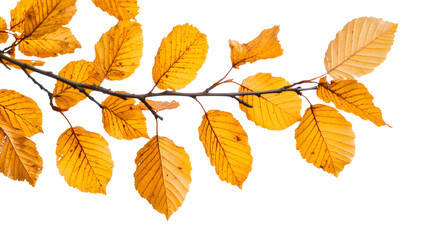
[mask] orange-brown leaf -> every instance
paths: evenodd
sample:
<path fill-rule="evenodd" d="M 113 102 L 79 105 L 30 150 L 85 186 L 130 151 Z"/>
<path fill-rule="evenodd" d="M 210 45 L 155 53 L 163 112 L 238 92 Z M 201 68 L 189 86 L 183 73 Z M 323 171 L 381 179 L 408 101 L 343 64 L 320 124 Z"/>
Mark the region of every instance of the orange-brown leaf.
<path fill-rule="evenodd" d="M 16 60 L 21 62 L 22 63 L 27 64 L 34 67 L 39 66 L 43 66 L 45 62 L 38 60 L 30 60 L 16 59 Z M 3 61 L 7 66 L 12 67 L 19 69 L 21 69 L 21 67 L 5 60 L 3 58 Z M 27 69 L 27 70 L 30 74 L 32 71 Z"/>
<path fill-rule="evenodd" d="M 384 61 L 394 42 L 394 35 L 397 29 L 398 24 L 392 23 L 371 17 L 362 17 L 353 20 L 346 24 L 344 28 L 338 32 L 335 39 L 329 43 L 328 49 L 325 55 L 325 67 L 328 74 L 335 79 L 354 79 L 371 72 Z"/>
<path fill-rule="evenodd" d="M 177 108 L 181 105 L 179 103 L 174 100 L 170 102 L 166 101 L 158 101 L 146 100 L 147 103 L 151 106 L 154 111 L 159 111 L 173 109 Z M 149 110 L 145 104 L 141 102 L 138 105 L 138 107 L 142 110 Z"/>
<path fill-rule="evenodd" d="M 221 180 L 237 186 L 241 188 L 243 183 L 247 178 L 252 168 L 252 161 L 251 150 L 248 141 L 248 136 L 238 121 L 230 113 L 216 110 L 212 110 L 203 115 L 203 120 L 199 128 L 199 137 L 205 149 L 207 155 L 210 159 L 211 163 L 215 168 L 216 172 Z"/>
<path fill-rule="evenodd" d="M 192 168 L 187 154 L 182 147 L 176 146 L 173 141 L 165 137 L 154 136 L 137 154 L 135 161 L 137 166 L 134 176 L 135 180 L 135 188 L 143 198 L 147 199 L 154 209 L 165 215 L 167 219 L 182 205 L 190 186 L 191 178 L 190 173 Z"/>
<path fill-rule="evenodd" d="M 0 44 L 3 43 L 7 42 L 9 36 L 8 33 L 4 32 L 7 30 L 7 26 L 6 21 L 2 18 L 0 16 Z"/>
<path fill-rule="evenodd" d="M 38 178 L 38 176 L 41 172 L 43 167 L 43 161 L 38 152 L 35 143 L 29 139 L 25 137 L 22 131 L 13 127 L 0 115 L 0 139 L 3 139 L 0 143 L 0 172 L 12 179 L 21 181 L 25 180 L 34 187 Z"/>
<path fill-rule="evenodd" d="M 119 20 L 124 20 L 135 19 L 139 9 L 137 4 L 137 0 L 92 0 L 93 3 L 102 10 L 115 17 Z"/>
<path fill-rule="evenodd" d="M 68 24 L 74 15 L 76 11 L 76 6 L 75 4 L 77 0 L 37 0 L 25 11 L 23 35 L 22 37 L 34 37 L 32 38 L 40 37 L 46 34 L 55 32 L 64 25 Z"/>
<path fill-rule="evenodd" d="M 295 136 L 297 143 L 296 148 L 300 151 L 301 155 L 306 161 L 323 170 L 336 176 L 342 171 L 345 165 L 350 163 L 354 155 L 355 149 L 354 138 L 354 134 L 352 130 L 352 125 L 335 109 L 325 105 L 318 104 L 312 106 L 306 110 L 301 122 L 295 132 Z"/>
<path fill-rule="evenodd" d="M 111 178 L 112 174 L 113 163 L 108 145 L 105 139 L 99 134 L 87 131 L 81 127 L 74 127 L 66 130 L 59 138 L 57 142 L 56 154 L 57 158 L 57 166 L 60 173 L 64 177 L 66 182 L 72 187 L 79 189 L 80 191 L 94 193 L 101 193 L 105 194 L 107 185 Z"/>
<path fill-rule="evenodd" d="M 280 130 L 285 129 L 300 120 L 301 100 L 299 96 L 294 92 L 286 91 L 281 93 L 267 94 L 260 96 L 250 95 L 240 96 L 241 99 L 252 106 L 252 109 L 240 103 L 240 109 L 245 112 L 248 119 L 252 121 L 257 125 L 272 130 Z M 290 85 L 284 78 L 278 77 L 274 77 L 268 73 L 259 73 L 259 74 L 246 78 L 242 83 L 239 92 L 246 92 L 263 91 L 277 89 Z"/>
<path fill-rule="evenodd" d="M 4 120 L 8 124 L 12 127 L 20 130 L 24 135 L 28 137 L 32 136 L 37 133 L 42 133 L 42 113 L 36 102 L 30 98 L 23 95 L 13 90 L 0 89 L 0 115 Z"/>
<path fill-rule="evenodd" d="M 94 62 L 98 70 L 109 80 L 122 80 L 132 75 L 139 65 L 142 57 L 143 39 L 141 26 L 139 23 L 128 20 L 123 21 L 119 21 L 117 25 L 111 28 L 108 32 L 104 33 L 95 46 L 95 50 L 96 56 Z"/>
<path fill-rule="evenodd" d="M 84 60 L 74 61 L 69 63 L 60 71 L 58 75 L 62 77 L 70 80 L 75 82 L 87 84 L 92 85 L 100 85 L 103 80 L 101 75 L 95 68 L 94 64 L 92 62 L 88 62 Z M 57 106 L 62 109 L 68 109 L 74 106 L 81 101 L 87 97 L 78 90 L 63 82 L 57 81 L 54 91 L 54 98 Z M 86 91 L 89 93 L 93 90 L 87 89 Z"/>
<path fill-rule="evenodd" d="M 153 81 L 154 81 L 158 88 L 165 90 L 167 89 L 178 90 L 183 88 L 195 79 L 199 70 L 205 62 L 206 56 L 208 49 L 207 37 L 196 28 L 188 24 L 175 26 L 171 32 L 167 37 L 163 39 L 155 59 L 155 63 L 152 70 Z"/>
<path fill-rule="evenodd" d="M 124 100 L 118 97 L 114 96 L 109 96 L 104 100 L 102 104 L 104 107 L 102 111 L 103 118 L 102 119 L 104 128 L 109 135 L 118 139 L 125 139 L 129 140 L 137 138 L 144 137 L 149 138 L 147 132 L 146 119 L 142 113 L 141 109 L 135 105 L 135 100 L 131 98 Z"/>
<path fill-rule="evenodd" d="M 363 84 L 359 83 L 355 80 L 351 80 L 333 81 L 329 84 L 325 79 L 321 79 L 317 92 L 317 96 L 321 99 L 328 103 L 333 102 L 337 108 L 356 115 L 360 117 L 365 120 L 369 120 L 378 126 L 386 125 L 382 117 L 382 114 L 380 109 L 374 106 L 373 102 L 373 96 L 369 93 L 367 89 Z"/>
<path fill-rule="evenodd" d="M 50 57 L 54 57 L 60 55 L 74 52 L 76 48 L 81 48 L 81 46 L 70 30 L 70 28 L 62 27 L 54 32 L 45 34 L 45 35 L 37 37 L 29 37 L 22 41 L 19 45 L 19 49 L 24 55 L 29 56 L 34 56 L 43 58 Z"/>
<path fill-rule="evenodd" d="M 233 67 L 238 69 L 242 65 L 246 63 L 252 63 L 258 60 L 264 59 L 275 58 L 283 54 L 283 50 L 277 38 L 277 35 L 279 31 L 279 26 L 275 26 L 272 28 L 263 30 L 258 37 L 246 44 L 241 44 L 234 40 L 229 40 L 229 45 L 231 49 L 231 54 L 230 56 Z"/>

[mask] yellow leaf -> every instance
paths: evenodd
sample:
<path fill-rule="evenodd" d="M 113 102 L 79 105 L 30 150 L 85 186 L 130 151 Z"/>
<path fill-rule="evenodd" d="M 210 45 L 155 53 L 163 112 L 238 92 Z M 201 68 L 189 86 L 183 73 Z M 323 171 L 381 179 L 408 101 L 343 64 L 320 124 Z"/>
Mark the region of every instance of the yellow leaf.
<path fill-rule="evenodd" d="M 9 36 L 8 33 L 4 32 L 7 30 L 7 26 L 6 21 L 2 18 L 0 16 L 0 44 L 3 43 L 7 42 Z"/>
<path fill-rule="evenodd" d="M 66 182 L 72 187 L 79 189 L 80 191 L 94 193 L 101 193 L 105 194 L 107 185 L 112 175 L 113 162 L 111 158 L 111 154 L 105 139 L 99 134 L 87 131 L 81 127 L 74 127 L 66 130 L 59 138 L 57 142 L 56 154 L 57 156 L 57 166 L 61 175 L 64 176 Z"/>
<path fill-rule="evenodd" d="M 237 186 L 241 188 L 248 175 L 252 168 L 252 161 L 253 159 L 250 153 L 251 151 L 248 141 L 248 136 L 238 121 L 230 113 L 216 110 L 212 110 L 203 115 L 203 120 L 199 128 L 199 137 L 205 149 L 207 156 L 210 158 L 212 166 L 214 166 L 219 177 L 222 180 Z"/>
<path fill-rule="evenodd" d="M 102 111 L 103 118 L 102 119 L 104 128 L 109 135 L 115 138 L 120 139 L 125 139 L 129 140 L 137 138 L 144 137 L 149 138 L 147 133 L 146 120 L 139 107 L 135 105 L 135 100 L 131 98 L 124 100 L 118 97 L 114 96 L 109 96 L 104 100 L 102 104 L 104 107 Z"/>
<path fill-rule="evenodd" d="M 374 106 L 373 101 L 372 103 L 373 97 L 363 84 L 359 83 L 355 80 L 350 80 L 332 81 L 332 84 L 327 83 L 326 78 L 322 78 L 320 82 L 317 92 L 318 97 L 326 102 L 326 103 L 333 102 L 337 108 L 356 115 L 360 117 L 365 120 L 369 120 L 378 126 L 386 125 L 382 117 L 382 114 L 380 109 Z"/>
<path fill-rule="evenodd" d="M 164 90 L 171 89 L 175 91 L 183 88 L 195 79 L 199 70 L 205 62 L 208 46 L 206 35 L 201 33 L 197 28 L 188 24 L 175 26 L 168 36 L 162 40 L 161 44 L 155 59 L 155 63 L 152 70 L 153 79 L 157 87 Z"/>
<path fill-rule="evenodd" d="M 22 62 L 20 63 L 28 64 L 28 65 L 36 67 L 37 66 L 43 66 L 44 64 L 44 62 L 39 60 L 31 60 L 17 59 L 15 60 Z M 3 58 L 3 61 L 7 66 L 12 67 L 19 69 L 21 69 L 21 67 L 5 60 Z M 30 74 L 32 71 L 27 69 L 27 70 Z"/>
<path fill-rule="evenodd" d="M 301 122 L 296 130 L 295 135 L 297 143 L 296 148 L 300 151 L 301 155 L 306 161 L 323 170 L 336 176 L 342 171 L 345 165 L 350 163 L 355 151 L 354 134 L 352 130 L 352 126 L 344 117 L 340 115 L 336 109 L 325 105 L 318 104 L 312 106 L 306 110 Z"/>
<path fill-rule="evenodd" d="M 37 133 L 42 133 L 42 113 L 35 101 L 13 90 L 0 89 L 0 114 L 9 125 L 14 128 L 22 130 L 23 135 L 28 137 L 32 136 Z"/>
<path fill-rule="evenodd" d="M 301 109 L 301 98 L 294 92 L 290 92 L 286 91 L 281 93 L 265 94 L 259 97 L 254 95 L 250 95 L 240 96 L 241 99 L 252 106 L 252 108 L 247 107 L 240 103 L 240 109 L 245 112 L 248 119 L 252 121 L 257 125 L 272 130 L 280 130 L 285 129 L 301 119 L 300 111 Z M 278 77 L 274 77 L 268 73 L 259 73 L 259 74 L 249 77 L 242 82 L 239 92 L 245 92 L 262 91 L 282 88 L 285 86 L 290 85 L 284 78 Z"/>
<path fill-rule="evenodd" d="M 252 63 L 258 60 L 273 58 L 283 55 L 283 50 L 277 38 L 277 35 L 279 31 L 279 26 L 275 26 L 272 28 L 263 30 L 258 37 L 246 44 L 241 44 L 234 40 L 229 40 L 229 45 L 231 49 L 231 54 L 230 56 L 233 67 L 238 69 L 242 65 L 248 63 Z"/>
<path fill-rule="evenodd" d="M 328 49 L 325 55 L 325 67 L 328 74 L 335 79 L 353 79 L 362 76 L 371 72 L 384 61 L 394 42 L 394 35 L 397 29 L 398 24 L 395 24 L 371 17 L 361 17 L 348 22 L 341 31 L 337 33 L 336 38 L 329 44 Z"/>
<path fill-rule="evenodd" d="M 146 100 L 147 103 L 151 106 L 154 111 L 160 111 L 165 110 L 178 108 L 180 105 L 179 103 L 174 100 L 170 102 L 166 101 L 156 101 Z M 140 102 L 138 105 L 138 107 L 142 110 L 149 110 L 144 103 Z"/>
<path fill-rule="evenodd" d="M 24 134 L 20 130 L 13 127 L 0 115 L 0 139 L 3 139 L 0 143 L 0 171 L 6 176 L 12 179 L 21 181 L 25 180 L 34 187 L 38 178 L 38 176 L 41 172 L 43 167 L 43 161 L 36 148 L 36 144 L 32 141 L 24 136 Z"/>
<path fill-rule="evenodd" d="M 94 62 L 99 71 L 109 80 L 122 80 L 132 75 L 139 65 L 142 57 L 143 40 L 141 26 L 139 23 L 127 20 L 125 21 L 119 21 L 117 25 L 111 28 L 108 32 L 104 33 L 95 46 L 96 56 Z"/>
<path fill-rule="evenodd" d="M 36 0 L 22 0 L 17 3 L 17 4 L 15 8 L 11 10 L 10 15 L 11 15 L 10 30 L 16 32 L 23 33 L 24 31 L 24 21 L 26 13 L 31 6 L 33 6 L 33 5 Z"/>
<path fill-rule="evenodd" d="M 70 80 L 75 82 L 87 84 L 92 85 L 100 85 L 103 80 L 102 77 L 96 69 L 92 62 L 88 62 L 84 60 L 74 61 L 68 64 L 60 71 L 58 75 L 62 77 Z M 57 106 L 62 109 L 68 109 L 74 106 L 81 101 L 87 97 L 78 90 L 74 88 L 67 84 L 57 81 L 53 94 Z M 89 94 L 92 90 L 87 89 L 87 91 Z"/>
<path fill-rule="evenodd" d="M 43 58 L 50 57 L 54 57 L 60 54 L 60 55 L 74 52 L 76 48 L 81 48 L 80 44 L 71 32 L 69 28 L 61 27 L 56 32 L 48 33 L 42 36 L 25 38 L 19 45 L 19 49 L 24 55 L 29 56 L 35 56 Z"/>
<path fill-rule="evenodd" d="M 122 20 L 135 19 L 139 9 L 137 4 L 137 0 L 92 0 L 93 3 L 102 10 L 115 17 L 119 20 Z"/>
<path fill-rule="evenodd" d="M 167 219 L 182 205 L 190 186 L 191 180 L 190 172 L 192 168 L 188 156 L 183 147 L 176 146 L 173 141 L 165 137 L 154 136 L 137 154 L 135 161 L 137 166 L 134 176 L 135 180 L 135 188 L 143 198 L 147 199 L 154 209 L 165 215 Z"/>
<path fill-rule="evenodd" d="M 76 11 L 76 6 L 75 4 L 77 0 L 35 0 L 29 9 L 25 12 L 23 38 L 30 37 L 30 36 L 34 38 L 42 36 L 46 34 L 55 32 L 64 25 L 68 24 L 72 18 Z"/>

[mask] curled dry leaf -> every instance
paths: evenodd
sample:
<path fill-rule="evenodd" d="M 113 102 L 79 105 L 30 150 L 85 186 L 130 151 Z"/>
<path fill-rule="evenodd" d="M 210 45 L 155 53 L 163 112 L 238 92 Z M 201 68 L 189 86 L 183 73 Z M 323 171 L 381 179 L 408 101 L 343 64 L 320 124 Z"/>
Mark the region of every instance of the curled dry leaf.
<path fill-rule="evenodd" d="M 398 24 L 391 23 L 383 20 L 371 17 L 361 17 L 353 20 L 346 24 L 344 28 L 337 33 L 336 37 L 329 45 L 325 55 L 325 67 L 328 74 L 335 79 L 353 79 L 362 76 L 371 72 L 384 61 L 394 42 L 394 35 L 397 29 Z"/>
<path fill-rule="evenodd" d="M 108 145 L 105 139 L 99 134 L 87 131 L 81 127 L 74 127 L 66 130 L 59 138 L 57 142 L 56 154 L 57 158 L 57 166 L 60 173 L 64 177 L 66 182 L 72 187 L 79 189 L 80 191 L 94 193 L 101 193 L 105 194 L 107 185 L 111 178 L 112 174 L 113 163 Z"/>
<path fill-rule="evenodd" d="M 174 100 L 170 102 L 166 101 L 158 101 L 146 100 L 147 103 L 151 106 L 154 111 L 159 111 L 173 109 L 177 108 L 181 105 L 179 103 Z M 145 104 L 141 102 L 138 105 L 138 107 L 142 110 L 149 110 Z"/>
<path fill-rule="evenodd" d="M 248 136 L 238 121 L 233 117 L 231 113 L 216 110 L 212 110 L 203 115 L 203 120 L 199 128 L 199 136 L 200 140 L 203 144 L 205 151 L 211 162 L 211 165 L 215 167 L 216 172 L 221 180 L 237 186 L 241 188 L 243 183 L 247 178 L 252 168 L 252 161 L 253 159 L 250 153 L 251 151 L 248 141 Z"/>
<path fill-rule="evenodd" d="M 336 177 L 342 171 L 345 165 L 350 163 L 354 155 L 355 149 L 354 139 L 355 137 L 352 129 L 352 125 L 335 109 L 325 105 L 318 104 L 312 106 L 306 110 L 302 119 L 298 127 L 295 132 L 295 136 L 297 143 L 296 147 L 300 152 L 302 157 L 315 166 L 335 175 Z"/>
<path fill-rule="evenodd" d="M 165 137 L 154 136 L 137 154 L 135 161 L 137 167 L 134 174 L 135 182 L 135 188 L 143 198 L 147 199 L 154 209 L 165 215 L 167 219 L 182 205 L 190 186 L 191 180 L 190 173 L 192 169 L 188 154 L 184 150 L 184 148 L 176 146 L 173 141 Z"/>
<path fill-rule="evenodd" d="M 22 132 L 24 136 L 30 137 L 37 133 L 42 133 L 42 113 L 36 102 L 30 98 L 23 95 L 13 90 L 0 89 L 0 114 L 2 118 L 6 122 L 12 127 L 18 129 Z"/>
<path fill-rule="evenodd" d="M 153 80 L 158 88 L 165 90 L 167 89 L 171 89 L 175 91 L 183 88 L 196 78 L 198 70 L 201 68 L 205 61 L 208 48 L 207 37 L 196 28 L 188 24 L 175 26 L 167 37 L 163 39 L 159 48 L 152 71 Z"/>
<path fill-rule="evenodd" d="M 134 19 L 135 21 L 135 18 L 138 13 L 139 9 L 137 4 L 137 0 L 92 0 L 93 3 L 102 10 L 106 12 L 110 15 L 115 17 L 119 20 L 125 20 Z"/>
<path fill-rule="evenodd" d="M 230 56 L 233 67 L 238 69 L 242 65 L 248 63 L 252 63 L 258 60 L 273 58 L 283 55 L 283 50 L 277 38 L 277 35 L 279 31 L 279 26 L 275 26 L 272 28 L 263 30 L 258 37 L 246 44 L 241 44 L 234 40 L 229 40 L 229 45 L 231 49 L 231 54 Z"/>
<path fill-rule="evenodd" d="M 132 75 L 139 65 L 142 57 L 143 39 L 141 26 L 139 23 L 128 20 L 123 21 L 119 21 L 117 25 L 111 28 L 108 32 L 104 33 L 95 46 L 95 52 L 96 56 L 94 62 L 97 68 L 107 80 L 122 80 Z"/>
<path fill-rule="evenodd" d="M 99 85 L 102 83 L 103 79 L 100 73 L 96 70 L 94 65 L 92 62 L 88 62 L 84 60 L 78 61 L 73 61 L 69 63 L 60 71 L 58 75 L 62 77 L 78 83 L 82 83 L 92 85 Z M 74 106 L 81 101 L 86 98 L 85 94 L 81 93 L 79 90 L 74 88 L 69 85 L 59 81 L 57 81 L 53 94 L 57 106 L 62 109 L 68 109 Z M 87 93 L 89 93 L 93 90 L 87 89 Z"/>
<path fill-rule="evenodd" d="M 386 125 L 382 117 L 382 114 L 380 109 L 374 106 L 373 102 L 373 96 L 369 93 L 367 89 L 363 84 L 359 83 L 355 80 L 349 80 L 333 81 L 329 84 L 326 80 L 326 78 L 322 78 L 320 82 L 319 86 L 317 90 L 317 96 L 321 99 L 327 103 L 333 102 L 338 109 L 354 114 L 360 117 L 365 120 L 369 120 L 378 126 L 382 126 Z"/>
<path fill-rule="evenodd" d="M 0 139 L 3 139 L 0 143 L 0 172 L 12 179 L 22 181 L 24 180 L 34 187 L 43 167 L 43 161 L 38 152 L 35 143 L 26 137 L 21 130 L 11 126 L 9 122 L 4 119 L 3 116 L 0 116 Z"/>
<path fill-rule="evenodd" d="M 252 121 L 257 125 L 272 130 L 281 130 L 285 129 L 301 119 L 300 113 L 301 107 L 301 99 L 295 92 L 285 91 L 286 92 L 271 94 L 266 94 L 261 96 L 249 95 L 240 96 L 241 99 L 252 106 L 252 109 L 240 103 L 240 109 L 245 112 L 248 119 Z M 238 92 L 247 92 L 262 91 L 282 88 L 282 87 L 290 85 L 284 78 L 278 77 L 274 77 L 268 73 L 259 73 L 259 74 L 246 78 L 242 83 Z"/>
<path fill-rule="evenodd" d="M 125 139 L 129 140 L 138 138 L 143 137 L 149 138 L 147 132 L 146 119 L 142 113 L 141 109 L 135 104 L 135 100 L 131 98 L 124 100 L 118 97 L 114 96 L 109 96 L 104 100 L 102 104 L 104 107 L 102 111 L 102 119 L 104 128 L 109 135 L 115 138 L 120 139 Z"/>

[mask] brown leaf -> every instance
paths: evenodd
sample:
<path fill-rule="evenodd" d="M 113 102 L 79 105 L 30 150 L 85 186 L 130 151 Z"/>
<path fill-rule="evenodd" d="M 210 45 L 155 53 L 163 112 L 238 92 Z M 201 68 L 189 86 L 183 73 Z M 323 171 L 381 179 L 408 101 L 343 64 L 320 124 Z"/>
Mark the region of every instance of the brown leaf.
<path fill-rule="evenodd" d="M 165 110 L 178 108 L 180 105 L 179 103 L 174 100 L 170 102 L 166 101 L 156 101 L 146 100 L 147 103 L 151 106 L 154 111 L 160 111 Z M 145 104 L 141 102 L 138 105 L 138 107 L 142 110 L 149 110 Z"/>

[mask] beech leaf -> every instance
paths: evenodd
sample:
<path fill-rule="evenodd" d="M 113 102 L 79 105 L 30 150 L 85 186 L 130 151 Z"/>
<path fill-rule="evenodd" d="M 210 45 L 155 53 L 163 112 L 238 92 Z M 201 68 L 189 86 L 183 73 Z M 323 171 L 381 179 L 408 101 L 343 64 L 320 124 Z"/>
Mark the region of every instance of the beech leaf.
<path fill-rule="evenodd" d="M 295 132 L 295 138 L 297 142 L 296 148 L 300 151 L 301 155 L 306 161 L 323 170 L 336 176 L 342 171 L 345 165 L 350 163 L 354 155 L 355 149 L 354 140 L 355 136 L 352 130 L 352 125 L 334 108 L 324 105 L 318 104 L 312 106 L 306 110 L 298 127 Z"/>
<path fill-rule="evenodd" d="M 173 109 L 177 108 L 181 105 L 179 103 L 174 100 L 170 102 L 166 101 L 158 101 L 146 100 L 147 103 L 151 106 L 154 111 L 159 111 Z M 141 102 L 138 105 L 138 107 L 142 110 L 149 110 L 145 104 Z"/>
<path fill-rule="evenodd" d="M 9 36 L 8 33 L 4 32 L 8 29 L 7 26 L 6 21 L 2 18 L 0 16 L 0 44 L 3 43 L 7 42 Z"/>
<path fill-rule="evenodd" d="M 15 32 L 22 33 L 24 32 L 24 27 L 26 12 L 32 7 L 36 0 L 20 0 L 17 4 L 15 8 L 11 10 L 10 15 L 11 15 L 10 30 Z"/>
<path fill-rule="evenodd" d="M 281 93 L 265 94 L 260 96 L 250 95 L 240 96 L 240 99 L 252 106 L 252 109 L 242 104 L 238 105 L 242 111 L 246 113 L 247 118 L 252 121 L 257 125 L 272 130 L 281 130 L 285 129 L 301 119 L 300 113 L 301 107 L 301 98 L 294 92 L 286 91 Z M 246 78 L 242 83 L 238 92 L 244 92 L 263 91 L 281 88 L 290 84 L 283 78 L 279 77 L 274 77 L 268 73 L 259 73 L 259 74 Z"/>
<path fill-rule="evenodd" d="M 203 120 L 199 128 L 199 137 L 205 149 L 206 154 L 210 159 L 211 165 L 215 167 L 216 172 L 221 180 L 237 186 L 241 189 L 243 183 L 247 178 L 252 168 L 252 161 L 253 159 L 250 153 L 251 151 L 248 141 L 248 136 L 238 121 L 230 113 L 217 110 L 211 110 L 203 116 Z"/>
<path fill-rule="evenodd" d="M 137 166 L 134 176 L 135 180 L 135 188 L 143 198 L 147 199 L 154 209 L 165 215 L 167 219 L 182 205 L 190 186 L 191 180 L 190 172 L 192 168 L 187 154 L 182 147 L 176 146 L 173 141 L 165 137 L 154 136 L 137 154 L 135 161 Z"/>
<path fill-rule="evenodd" d="M 234 40 L 229 40 L 229 45 L 231 49 L 231 54 L 230 56 L 233 67 L 238 69 L 242 65 L 248 63 L 252 63 L 258 60 L 273 58 L 283 55 L 283 50 L 277 38 L 277 35 L 279 31 L 279 26 L 275 26 L 272 28 L 263 30 L 258 37 L 246 44 L 241 44 Z"/>
<path fill-rule="evenodd" d="M 175 26 L 167 37 L 163 39 L 159 48 L 152 71 L 153 80 L 158 88 L 165 90 L 167 89 L 171 89 L 175 91 L 183 88 L 195 79 L 199 70 L 205 62 L 206 56 L 208 49 L 207 37 L 196 28 L 188 24 Z"/>
<path fill-rule="evenodd" d="M 95 46 L 95 50 L 96 56 L 94 62 L 97 68 L 104 76 L 107 80 L 122 80 L 132 75 L 139 65 L 142 57 L 143 39 L 141 26 L 139 23 L 128 20 L 119 21 L 117 25 L 111 28 L 108 32 L 104 33 Z"/>
<path fill-rule="evenodd" d="M 394 42 L 394 35 L 397 29 L 398 24 L 391 23 L 383 20 L 371 17 L 362 17 L 353 20 L 346 24 L 344 28 L 337 33 L 336 37 L 329 45 L 325 55 L 325 67 L 328 74 L 335 79 L 353 79 L 362 76 L 371 72 L 384 61 Z"/>
<path fill-rule="evenodd" d="M 139 9 L 137 4 L 137 0 L 92 0 L 93 3 L 102 10 L 115 17 L 119 20 L 124 20 L 135 19 Z"/>
<path fill-rule="evenodd" d="M 113 163 L 108 145 L 105 139 L 99 134 L 87 131 L 81 127 L 74 127 L 66 130 L 59 138 L 57 142 L 56 154 L 57 158 L 57 166 L 60 173 L 64 177 L 66 182 L 72 187 L 76 188 L 83 192 L 97 193 L 101 193 L 105 194 L 107 185 L 111 178 L 112 174 Z"/>

